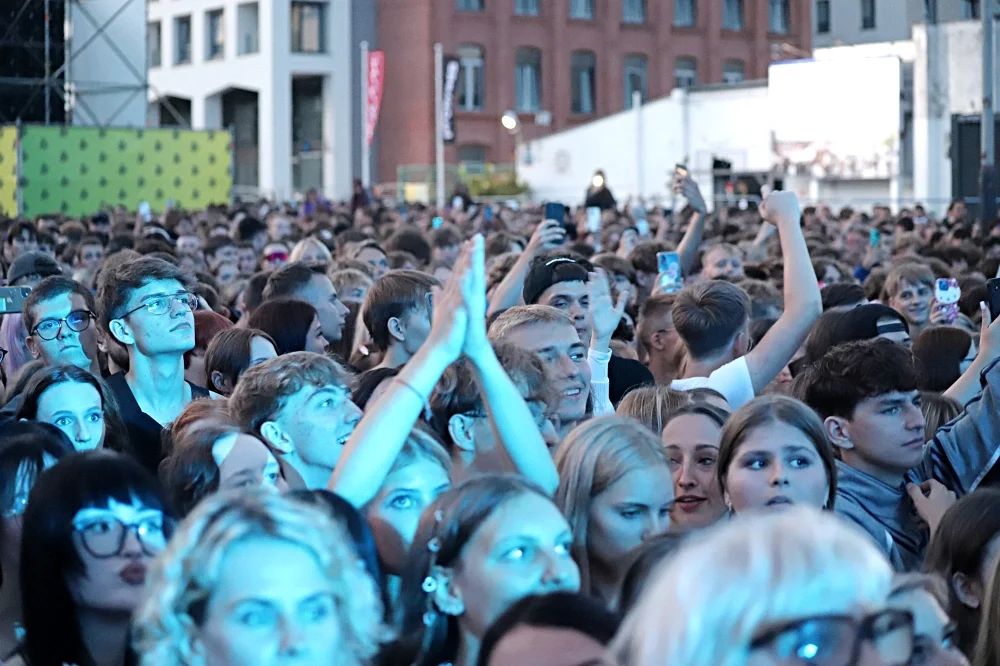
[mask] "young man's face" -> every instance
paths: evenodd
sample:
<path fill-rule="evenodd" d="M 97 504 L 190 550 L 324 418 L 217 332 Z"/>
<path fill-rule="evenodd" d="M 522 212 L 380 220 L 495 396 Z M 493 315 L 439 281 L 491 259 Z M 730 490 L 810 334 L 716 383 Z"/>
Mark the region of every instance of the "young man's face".
<path fill-rule="evenodd" d="M 897 292 L 889 300 L 888 305 L 905 317 L 911 326 L 923 326 L 929 320 L 931 303 L 933 299 L 933 291 L 930 286 L 922 283 L 915 284 L 902 280 L 899 285 Z"/>
<path fill-rule="evenodd" d="M 235 245 L 225 245 L 216 249 L 214 256 L 210 258 L 210 268 L 214 270 L 220 265 L 224 263 L 236 263 L 238 260 L 238 252 Z"/>
<path fill-rule="evenodd" d="M 70 364 L 86 370 L 90 369 L 97 352 L 96 328 L 93 321 L 94 315 L 88 309 L 84 297 L 75 293 L 64 293 L 35 304 L 33 310 L 35 325 L 26 342 L 33 357 L 42 359 L 47 365 Z M 71 322 L 76 329 L 85 323 L 87 327 L 81 331 L 77 331 L 70 327 Z"/>
<path fill-rule="evenodd" d="M 283 241 L 291 235 L 291 223 L 287 218 L 280 216 L 275 216 L 270 219 L 267 224 L 270 238 L 274 241 Z"/>
<path fill-rule="evenodd" d="M 592 323 L 589 308 L 589 291 L 585 282 L 577 281 L 558 282 L 545 290 L 538 299 L 538 304 L 550 306 L 567 313 L 573 318 L 575 327 L 581 342 L 586 346 L 590 341 Z"/>
<path fill-rule="evenodd" d="M 37 236 L 33 235 L 29 230 L 24 229 L 19 236 L 14 237 L 11 242 L 7 247 L 8 253 L 8 258 L 12 260 L 16 258 L 25 252 L 38 250 Z"/>
<path fill-rule="evenodd" d="M 362 416 L 362 412 L 351 400 L 347 390 L 338 386 L 329 385 L 324 387 L 306 386 L 288 398 L 283 408 L 273 420 L 284 434 L 297 455 L 308 464 L 333 469 L 338 461 L 349 437 Z"/>
<path fill-rule="evenodd" d="M 372 267 L 374 274 L 374 279 L 377 279 L 386 273 L 389 269 L 388 262 L 385 254 L 382 250 L 372 247 L 365 247 L 357 255 L 356 259 L 367 264 Z"/>
<path fill-rule="evenodd" d="M 78 253 L 78 267 L 86 269 L 95 269 L 100 263 L 103 257 L 103 246 L 95 244 L 88 244 L 80 247 Z"/>
<path fill-rule="evenodd" d="M 560 398 L 556 412 L 560 420 L 568 423 L 584 419 L 591 377 L 586 348 L 574 327 L 564 324 L 535 323 L 518 327 L 507 334 L 504 341 L 538 354 L 550 371 L 552 384 Z"/>
<path fill-rule="evenodd" d="M 137 352 L 145 356 L 161 354 L 181 354 L 193 348 L 195 341 L 193 310 L 182 299 L 187 293 L 181 283 L 172 279 L 150 281 L 132 293 L 123 310 L 131 313 L 113 322 L 111 330 L 125 346 L 134 345 Z M 165 298 L 168 305 L 164 314 L 152 314 L 147 306 L 162 305 Z"/>
<path fill-rule="evenodd" d="M 327 276 L 320 274 L 314 274 L 307 285 L 296 291 L 296 296 L 309 303 L 316 309 L 323 331 L 323 335 L 329 344 L 335 344 L 342 339 L 344 323 L 349 310 L 339 299 L 335 288 Z"/>
<path fill-rule="evenodd" d="M 262 270 L 269 271 L 273 271 L 278 269 L 288 263 L 289 252 L 287 247 L 282 243 L 270 243 L 263 249 L 263 258 L 261 264 Z"/>
<path fill-rule="evenodd" d="M 193 253 L 201 250 L 201 241 L 199 237 L 195 235 L 182 235 L 178 237 L 176 244 L 178 251 L 182 253 Z M 219 248 L 221 253 L 223 248 Z"/>
<path fill-rule="evenodd" d="M 250 276 L 256 271 L 257 265 L 257 252 L 251 247 L 246 248 L 237 248 L 238 265 L 240 273 L 245 276 Z"/>
<path fill-rule="evenodd" d="M 921 410 L 920 396 L 917 391 L 893 392 L 867 399 L 858 404 L 851 418 L 846 420 L 846 435 L 853 447 L 853 454 L 869 466 L 895 474 L 902 474 L 921 462 L 923 453 L 925 420 Z"/>
<path fill-rule="evenodd" d="M 703 258 L 703 274 L 709 279 L 732 278 L 741 278 L 745 275 L 741 258 L 725 248 L 717 247 L 708 251 Z"/>

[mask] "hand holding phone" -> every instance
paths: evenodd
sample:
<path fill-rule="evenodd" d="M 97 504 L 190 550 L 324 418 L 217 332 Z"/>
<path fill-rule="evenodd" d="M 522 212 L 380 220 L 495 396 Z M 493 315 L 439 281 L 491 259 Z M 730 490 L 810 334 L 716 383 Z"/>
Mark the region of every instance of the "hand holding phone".
<path fill-rule="evenodd" d="M 935 300 L 934 307 L 943 313 L 944 322 L 951 325 L 957 318 L 959 311 L 958 303 L 961 296 L 961 289 L 956 278 L 940 278 L 935 280 Z"/>
<path fill-rule="evenodd" d="M 682 288 L 683 284 L 679 260 L 679 254 L 676 252 L 658 252 L 657 256 L 658 274 L 655 286 L 655 293 L 674 293 L 678 291 Z"/>

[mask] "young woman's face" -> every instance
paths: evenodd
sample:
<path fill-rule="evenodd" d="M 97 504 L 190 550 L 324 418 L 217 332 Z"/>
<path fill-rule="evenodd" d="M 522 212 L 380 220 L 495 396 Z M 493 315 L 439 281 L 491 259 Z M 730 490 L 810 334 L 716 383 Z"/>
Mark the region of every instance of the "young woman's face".
<path fill-rule="evenodd" d="M 54 425 L 64 432 L 77 451 L 93 450 L 103 446 L 105 434 L 105 423 L 103 409 L 103 401 L 98 390 L 88 383 L 66 381 L 52 386 L 42 393 L 38 400 L 36 420 Z"/>
<path fill-rule="evenodd" d="M 727 493 L 734 512 L 764 509 L 782 509 L 794 504 L 803 504 L 817 508 L 823 508 L 828 500 L 829 483 L 826 470 L 813 442 L 800 429 L 780 421 L 775 421 L 752 429 L 737 448 L 726 474 Z"/>
<path fill-rule="evenodd" d="M 79 608 L 102 613 L 131 613 L 142 598 L 147 569 L 154 557 L 166 547 L 163 511 L 145 505 L 137 499 L 127 505 L 111 499 L 105 507 L 89 507 L 79 510 L 73 520 L 73 542 L 84 565 L 82 576 L 67 581 L 73 600 Z"/>
<path fill-rule="evenodd" d="M 386 273 L 389 269 L 388 262 L 385 254 L 379 249 L 370 247 L 366 247 L 359 252 L 356 257 L 357 260 L 366 263 L 373 269 L 374 275 L 374 279 L 377 279 Z"/>
<path fill-rule="evenodd" d="M 967 666 L 968 663 L 957 646 L 957 633 L 955 624 L 933 596 L 926 589 L 916 588 L 893 596 L 888 603 L 890 607 L 908 611 L 914 615 L 914 652 L 911 664 L 926 664 L 930 666 Z"/>
<path fill-rule="evenodd" d="M 710 417 L 698 414 L 684 414 L 669 421 L 662 434 L 662 441 L 665 447 L 673 477 L 675 499 L 671 513 L 671 522 L 683 528 L 700 528 L 713 524 L 724 515 L 726 510 L 716 473 L 721 429 Z"/>
<path fill-rule="evenodd" d="M 571 556 L 572 537 L 568 523 L 551 500 L 532 493 L 525 493 L 509 500 L 495 510 L 479 527 L 464 547 L 452 570 L 451 589 L 465 607 L 460 619 L 464 629 L 481 638 L 498 616 L 516 601 L 533 594 L 545 594 L 558 591 L 578 592 L 580 584 L 579 571 Z"/>
<path fill-rule="evenodd" d="M 667 531 L 670 524 L 670 512 L 674 499 L 674 491 L 669 467 L 663 463 L 647 467 L 635 469 L 627 473 L 593 498 L 588 518 L 587 537 L 587 550 L 592 566 L 597 565 L 606 570 L 614 570 L 622 564 L 624 558 L 644 542 Z"/>
<path fill-rule="evenodd" d="M 257 437 L 242 433 L 221 436 L 213 446 L 212 454 L 219 471 L 219 490 L 263 486 L 277 488 L 280 476 L 280 468 L 275 456 Z"/>
<path fill-rule="evenodd" d="M 269 666 L 286 663 L 317 664 L 346 663 L 343 656 L 348 647 L 344 644 L 342 626 L 334 587 L 314 554 L 301 546 L 286 540 L 269 537 L 253 537 L 231 544 L 220 563 L 220 576 L 208 602 L 203 625 L 196 630 L 192 649 L 207 664 L 218 666 Z"/>
<path fill-rule="evenodd" d="M 323 334 L 322 326 L 317 316 L 311 324 L 307 333 L 305 345 L 305 351 L 323 354 L 327 345 L 327 341 Z"/>
<path fill-rule="evenodd" d="M 401 571 L 414 536 L 422 513 L 439 495 L 450 487 L 450 480 L 446 471 L 437 461 L 420 455 L 407 465 L 393 471 L 387 476 L 378 493 L 366 507 L 365 514 L 373 533 L 379 557 L 390 573 L 397 574 Z"/>
<path fill-rule="evenodd" d="M 932 287 L 922 283 L 914 284 L 904 280 L 900 282 L 897 293 L 889 299 L 889 305 L 907 319 L 911 326 L 922 326 L 927 323 L 930 316 L 930 308 L 933 297 Z"/>

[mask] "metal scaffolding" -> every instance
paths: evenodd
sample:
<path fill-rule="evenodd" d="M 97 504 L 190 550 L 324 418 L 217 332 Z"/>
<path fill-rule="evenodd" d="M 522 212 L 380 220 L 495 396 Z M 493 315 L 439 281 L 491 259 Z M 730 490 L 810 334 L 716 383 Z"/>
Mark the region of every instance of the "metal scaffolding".
<path fill-rule="evenodd" d="M 21 106 L 7 117 L 0 108 L 0 122 L 13 122 L 18 120 L 48 124 L 60 123 L 106 127 L 113 125 L 119 114 L 140 95 L 145 103 L 148 89 L 145 53 L 138 68 L 108 34 L 123 12 L 135 3 L 143 4 L 143 18 L 141 29 L 145 32 L 145 0 L 119 0 L 116 9 L 101 20 L 80 0 L 19 0 L 20 5 L 9 14 L 0 14 L 0 52 L 14 55 L 14 63 L 20 57 L 30 71 L 41 69 L 42 76 L 0 76 L 0 87 L 27 89 L 27 96 Z M 95 43 L 107 48 L 130 74 L 127 81 L 110 83 L 102 81 L 98 72 L 90 81 L 87 72 L 75 77 L 73 66 L 83 52 L 95 48 Z M 81 96 L 81 92 L 89 96 L 125 92 L 124 100 L 116 110 L 101 118 Z M 87 24 L 94 32 L 78 45 L 73 42 L 73 21 Z M 33 10 L 42 4 L 42 44 L 33 39 L 39 18 Z M 40 118 L 29 112 L 40 94 L 44 99 L 44 111 Z M 63 114 L 55 117 L 53 103 L 57 100 L 62 102 Z M 61 15 L 62 25 L 56 24 Z"/>

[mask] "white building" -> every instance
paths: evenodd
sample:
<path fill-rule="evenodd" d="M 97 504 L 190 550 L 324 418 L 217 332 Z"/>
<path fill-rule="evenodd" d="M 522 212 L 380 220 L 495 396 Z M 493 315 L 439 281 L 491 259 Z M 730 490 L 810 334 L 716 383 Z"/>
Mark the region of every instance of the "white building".
<path fill-rule="evenodd" d="M 814 3 L 813 48 L 891 42 L 911 39 L 911 28 L 925 21 L 925 0 L 808 0 Z M 937 0 L 938 23 L 978 18 L 980 0 Z"/>
<path fill-rule="evenodd" d="M 355 108 L 358 60 L 352 39 L 352 1 L 346 0 L 148 0 L 149 126 L 189 126 L 194 129 L 231 129 L 234 134 L 235 167 L 234 188 L 237 194 L 259 193 L 286 201 L 314 186 L 331 198 L 349 197 L 358 143 L 355 129 L 360 115 Z M 371 5 L 370 0 L 354 1 L 355 6 Z"/>

